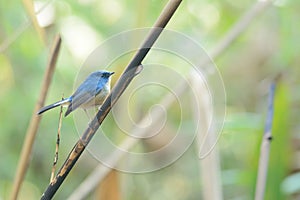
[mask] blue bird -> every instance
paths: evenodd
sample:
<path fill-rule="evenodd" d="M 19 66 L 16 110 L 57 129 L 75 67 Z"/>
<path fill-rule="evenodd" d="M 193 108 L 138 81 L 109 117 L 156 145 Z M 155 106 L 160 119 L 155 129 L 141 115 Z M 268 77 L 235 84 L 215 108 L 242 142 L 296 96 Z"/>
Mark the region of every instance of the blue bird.
<path fill-rule="evenodd" d="M 102 70 L 91 73 L 85 80 L 77 89 L 74 93 L 74 94 L 69 97 L 62 100 L 54 103 L 50 105 L 44 107 L 39 110 L 37 114 L 41 114 L 46 111 L 59 106 L 64 105 L 68 105 L 67 112 L 66 110 L 65 117 L 71 113 L 73 111 L 80 107 L 81 108 L 86 109 L 95 106 L 100 106 L 110 92 L 110 77 L 115 73 Z"/>

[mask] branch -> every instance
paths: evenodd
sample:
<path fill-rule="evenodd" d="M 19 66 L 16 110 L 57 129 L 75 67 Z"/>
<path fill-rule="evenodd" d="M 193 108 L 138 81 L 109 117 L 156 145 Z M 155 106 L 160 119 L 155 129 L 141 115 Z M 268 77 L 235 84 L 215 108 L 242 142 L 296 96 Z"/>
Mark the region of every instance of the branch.
<path fill-rule="evenodd" d="M 163 10 L 161 14 L 156 22 L 144 42 L 131 61 L 116 84 L 111 93 L 106 99 L 98 112 L 95 117 L 91 122 L 86 130 L 81 137 L 77 142 L 68 156 L 65 162 L 54 179 L 50 184 L 44 193 L 41 199 L 51 199 L 65 179 L 68 174 L 71 170 L 86 147 L 113 106 L 125 90 L 134 77 L 141 69 L 140 65 L 147 54 L 173 15 L 180 4 L 182 0 L 170 0 Z"/>
<path fill-rule="evenodd" d="M 238 37 L 242 34 L 253 20 L 264 10 L 271 4 L 270 0 L 264 2 L 260 1 L 256 2 L 241 18 L 228 32 L 212 49 L 209 54 L 212 60 L 216 58 L 222 54 L 232 43 Z M 74 190 L 72 194 L 67 200 L 71 200 L 84 199 L 105 177 L 112 169 L 105 166 L 99 164 L 81 184 L 78 188 Z M 134 146 L 139 140 L 132 138 L 127 138 L 120 146 L 121 149 L 128 150 Z M 179 97 L 187 87 L 186 82 L 183 81 L 174 89 L 174 93 Z M 163 106 L 166 110 L 174 100 L 174 98 L 170 98 L 170 96 L 167 96 L 158 104 Z M 110 156 L 111 161 L 108 163 L 116 163 L 124 156 L 117 152 L 113 152 Z M 158 113 L 152 116 L 153 124 L 159 119 L 163 113 Z M 147 134 L 148 129 L 143 129 L 142 132 L 132 134 L 137 136 L 137 134 L 142 136 Z M 202 62 L 198 67 L 202 67 L 211 61 L 207 59 Z M 135 132 L 135 130 L 132 131 Z"/>
<path fill-rule="evenodd" d="M 264 132 L 262 144 L 261 143 L 260 155 L 257 179 L 255 196 L 255 200 L 263 200 L 264 198 L 265 188 L 268 169 L 268 165 L 270 149 L 270 145 L 272 140 L 272 136 L 271 131 L 273 118 L 274 106 L 274 105 L 275 83 L 273 83 L 270 88 L 268 111 L 265 128 L 265 132 Z"/>
<path fill-rule="evenodd" d="M 18 193 L 22 182 L 26 173 L 28 166 L 29 158 L 31 154 L 32 150 L 33 142 L 34 142 L 37 131 L 41 117 L 40 115 L 35 115 L 38 111 L 44 104 L 46 97 L 47 92 L 52 79 L 58 56 L 60 48 L 61 40 L 60 36 L 57 35 L 53 43 L 47 67 L 43 80 L 39 98 L 35 106 L 31 119 L 30 123 L 27 130 L 25 140 L 22 148 L 21 155 L 18 166 L 11 194 L 10 199 L 13 200 L 17 199 Z"/>

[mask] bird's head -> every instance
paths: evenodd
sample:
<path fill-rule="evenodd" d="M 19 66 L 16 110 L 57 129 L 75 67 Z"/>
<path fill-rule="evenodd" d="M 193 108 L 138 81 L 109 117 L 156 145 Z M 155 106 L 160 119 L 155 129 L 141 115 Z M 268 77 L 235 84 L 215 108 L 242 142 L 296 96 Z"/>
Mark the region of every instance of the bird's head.
<path fill-rule="evenodd" d="M 112 76 L 114 73 L 115 72 L 111 72 L 104 70 L 101 70 L 94 72 L 89 76 L 92 76 L 103 79 L 109 79 L 111 75 Z"/>
<path fill-rule="evenodd" d="M 114 72 L 110 72 L 105 70 L 100 70 L 93 73 L 93 74 L 97 76 L 98 77 L 102 77 L 100 78 L 108 79 L 112 74 L 113 76 Z"/>
<path fill-rule="evenodd" d="M 100 87 L 105 86 L 103 85 L 108 85 L 110 88 L 110 80 L 111 82 L 110 78 L 114 73 L 115 72 L 111 72 L 104 70 L 100 70 L 95 72 L 94 72 L 89 76 L 93 79 L 97 80 L 98 84 L 97 88 Z"/>

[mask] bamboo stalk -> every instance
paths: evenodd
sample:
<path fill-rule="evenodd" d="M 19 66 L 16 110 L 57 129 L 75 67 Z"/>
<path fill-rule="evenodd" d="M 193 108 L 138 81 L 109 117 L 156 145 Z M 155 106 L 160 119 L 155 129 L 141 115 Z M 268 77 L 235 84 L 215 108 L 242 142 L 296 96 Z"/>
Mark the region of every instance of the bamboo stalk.
<path fill-rule="evenodd" d="M 199 114 L 195 109 L 193 115 L 194 113 L 194 119 L 197 124 L 198 129 L 197 138 L 197 143 L 199 152 L 202 151 L 211 152 L 203 158 L 199 159 L 200 179 L 202 183 L 203 199 L 208 200 L 214 199 L 215 200 L 223 200 L 222 190 L 221 171 L 220 163 L 219 150 L 217 145 L 215 145 L 218 136 L 213 129 L 216 127 L 209 127 L 212 126 L 210 122 L 213 116 L 213 112 L 210 108 L 210 93 L 206 90 L 206 86 L 204 82 L 201 78 L 194 74 L 192 77 L 192 87 L 195 92 L 197 104 L 199 105 Z M 200 148 L 203 141 L 205 141 L 206 145 L 204 145 L 204 148 Z M 211 149 L 212 145 L 215 148 Z M 199 115 L 201 112 L 201 119 Z"/>
<path fill-rule="evenodd" d="M 272 133 L 271 133 L 273 117 L 274 109 L 274 105 L 275 83 L 273 83 L 270 88 L 269 98 L 268 107 L 268 111 L 265 128 L 265 131 L 263 135 L 263 140 L 261 144 L 260 154 L 257 179 L 256 185 L 255 200 L 263 200 L 264 198 L 266 183 L 268 168 L 269 157 L 270 151 L 270 146 L 272 139 Z"/>
<path fill-rule="evenodd" d="M 11 194 L 10 199 L 13 200 L 17 199 L 19 191 L 27 170 L 29 162 L 29 160 L 32 150 L 33 145 L 37 131 L 41 117 L 41 116 L 36 114 L 38 111 L 44 104 L 46 97 L 53 75 L 55 69 L 56 63 L 60 49 L 61 39 L 60 35 L 57 35 L 54 40 L 46 70 L 44 76 L 40 93 L 38 100 L 33 111 L 29 126 L 28 127 L 23 145 L 21 152 L 21 156 L 18 165 L 16 175 L 14 180 L 13 187 Z"/>

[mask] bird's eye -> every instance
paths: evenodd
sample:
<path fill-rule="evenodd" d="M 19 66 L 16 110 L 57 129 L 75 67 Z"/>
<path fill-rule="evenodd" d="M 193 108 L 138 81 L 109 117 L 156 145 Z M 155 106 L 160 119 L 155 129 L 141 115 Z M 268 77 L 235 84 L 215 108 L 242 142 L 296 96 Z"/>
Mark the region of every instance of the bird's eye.
<path fill-rule="evenodd" d="M 109 78 L 113 73 L 114 75 L 114 72 L 110 73 L 112 72 L 106 72 L 102 73 L 101 77 L 104 78 Z"/>
<path fill-rule="evenodd" d="M 102 76 L 103 78 L 107 78 L 108 76 L 108 74 L 107 73 L 103 73 Z"/>

